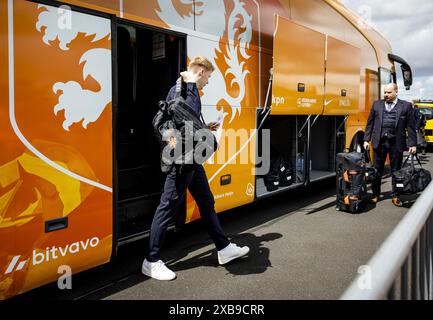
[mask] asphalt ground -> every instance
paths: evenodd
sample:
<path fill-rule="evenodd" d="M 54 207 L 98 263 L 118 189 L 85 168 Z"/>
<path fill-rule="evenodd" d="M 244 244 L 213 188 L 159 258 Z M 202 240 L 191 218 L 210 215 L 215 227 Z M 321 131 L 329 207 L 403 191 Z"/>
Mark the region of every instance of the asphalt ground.
<path fill-rule="evenodd" d="M 72 290 L 59 290 L 55 283 L 34 290 L 12 299 L 19 300 L 49 299 L 56 300 L 83 299 L 132 300 L 139 299 L 150 300 L 243 299 L 254 300 L 283 299 L 338 299 L 357 274 L 358 268 L 367 262 L 406 213 L 418 195 L 402 197 L 405 207 L 398 208 L 391 204 L 390 196 L 391 184 L 389 176 L 383 179 L 382 193 L 384 197 L 375 205 L 369 204 L 362 213 L 352 214 L 335 210 L 335 179 L 320 181 L 310 186 L 282 193 L 220 214 L 220 220 L 224 230 L 231 240 L 239 245 L 247 245 L 251 249 L 248 257 L 233 261 L 224 267 L 218 264 L 216 251 L 201 222 L 197 221 L 176 232 L 169 232 L 164 243 L 162 258 L 171 269 L 177 273 L 176 280 L 167 282 L 151 279 L 141 274 L 141 265 L 148 244 L 147 239 L 121 247 L 117 258 L 109 264 L 75 275 L 72 279 Z M 424 167 L 433 172 L 432 152 L 420 157 Z"/>

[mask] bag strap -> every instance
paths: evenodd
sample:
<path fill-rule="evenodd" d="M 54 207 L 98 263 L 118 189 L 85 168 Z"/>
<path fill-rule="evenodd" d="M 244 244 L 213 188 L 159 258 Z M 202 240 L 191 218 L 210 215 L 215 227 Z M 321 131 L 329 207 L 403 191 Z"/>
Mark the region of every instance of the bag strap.
<path fill-rule="evenodd" d="M 414 155 L 417 161 L 421 168 L 422 168 L 422 165 L 419 158 L 417 154 Z M 413 161 L 413 156 L 412 159 Z"/>
<path fill-rule="evenodd" d="M 405 167 L 405 166 L 407 162 L 411 156 L 411 154 L 409 154 L 404 161 L 402 165 L 402 168 Z"/>
<path fill-rule="evenodd" d="M 202 121 L 204 126 L 206 126 L 206 123 L 201 112 L 200 111 L 200 115 L 201 121 Z"/>
<path fill-rule="evenodd" d="M 402 168 L 405 167 L 406 164 L 410 157 L 411 161 L 411 165 L 412 173 L 414 172 L 415 165 L 414 161 L 414 157 L 415 157 L 417 161 L 421 168 L 423 168 L 421 163 L 417 155 L 418 154 L 411 155 L 413 154 L 409 154 L 406 158 L 404 162 L 403 163 Z"/>
<path fill-rule="evenodd" d="M 182 77 L 179 77 L 176 82 L 175 94 L 175 98 L 179 98 L 181 96 L 182 82 Z"/>
<path fill-rule="evenodd" d="M 175 94 L 175 98 L 177 98 L 181 96 L 182 84 L 182 77 L 179 77 L 176 82 Z M 204 125 L 206 126 L 206 124 L 201 112 L 200 113 L 200 117 Z"/>

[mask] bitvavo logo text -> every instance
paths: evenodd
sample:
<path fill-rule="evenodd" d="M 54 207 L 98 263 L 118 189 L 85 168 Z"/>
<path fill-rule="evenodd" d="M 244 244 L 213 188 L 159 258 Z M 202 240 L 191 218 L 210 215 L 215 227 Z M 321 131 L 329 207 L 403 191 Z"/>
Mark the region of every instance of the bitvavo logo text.
<path fill-rule="evenodd" d="M 51 248 L 47 247 L 45 252 L 36 252 L 36 250 L 33 250 L 32 262 L 34 266 L 51 260 L 55 260 L 59 258 L 58 253 L 59 253 L 61 257 L 65 257 L 68 254 L 75 254 L 86 250 L 90 247 L 93 248 L 97 247 L 100 241 L 98 237 L 94 237 L 85 241 L 78 241 L 67 245 L 63 247 L 59 247 L 53 246 Z"/>
<path fill-rule="evenodd" d="M 34 249 L 32 253 L 31 262 L 33 266 L 41 264 L 45 262 L 56 260 L 60 257 L 64 257 L 69 254 L 75 254 L 88 249 L 97 247 L 101 241 L 98 237 L 94 237 L 88 239 L 84 241 L 78 241 L 71 244 L 67 244 L 66 246 L 58 247 L 57 246 L 47 247 L 45 251 L 42 251 Z M 6 270 L 4 274 L 8 274 L 13 272 L 22 270 L 25 266 L 29 260 L 29 258 L 25 259 L 25 260 L 21 258 L 21 254 L 13 257 Z"/>

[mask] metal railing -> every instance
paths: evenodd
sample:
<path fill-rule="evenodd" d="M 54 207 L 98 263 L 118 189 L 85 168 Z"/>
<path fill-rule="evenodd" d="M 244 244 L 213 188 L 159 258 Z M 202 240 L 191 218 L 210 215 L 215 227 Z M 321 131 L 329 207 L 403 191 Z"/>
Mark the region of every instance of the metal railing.
<path fill-rule="evenodd" d="M 375 300 L 379 299 L 402 300 L 433 300 L 433 292 L 432 256 L 433 228 L 433 183 L 430 183 L 401 221 L 366 265 L 359 268 L 360 273 L 340 298 L 344 300 Z"/>

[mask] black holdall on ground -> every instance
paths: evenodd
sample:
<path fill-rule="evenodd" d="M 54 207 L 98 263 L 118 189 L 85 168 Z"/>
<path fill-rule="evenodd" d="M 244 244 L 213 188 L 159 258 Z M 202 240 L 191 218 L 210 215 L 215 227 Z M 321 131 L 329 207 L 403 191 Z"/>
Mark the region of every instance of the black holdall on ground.
<path fill-rule="evenodd" d="M 393 173 L 393 177 L 392 181 L 395 189 L 400 194 L 414 194 L 423 191 L 427 187 L 431 180 L 431 175 L 429 171 L 425 169 L 423 169 L 420 161 L 417 155 L 409 155 L 405 160 L 401 169 Z M 420 168 L 415 168 L 414 157 L 420 166 Z M 406 164 L 410 157 L 411 160 L 410 165 L 406 167 Z"/>
<path fill-rule="evenodd" d="M 162 168 L 165 173 L 172 164 L 180 165 L 184 167 L 196 164 L 202 164 L 211 157 L 218 147 L 218 144 L 214 135 L 204 122 L 202 115 L 198 115 L 185 101 L 185 99 L 181 96 L 182 78 L 179 78 L 176 83 L 176 94 L 174 99 L 168 102 L 162 101 L 159 102 L 159 109 L 152 122 L 156 134 L 160 142 L 161 148 L 161 154 Z M 174 149 L 168 146 L 167 139 L 172 136 L 175 137 L 177 142 Z"/>
<path fill-rule="evenodd" d="M 336 197 L 337 202 L 336 209 L 353 213 L 357 213 L 364 209 L 367 202 L 368 203 L 366 177 L 366 169 L 365 154 L 358 152 L 352 152 L 348 153 L 341 153 L 337 154 L 336 177 L 336 188 L 337 192 Z"/>

